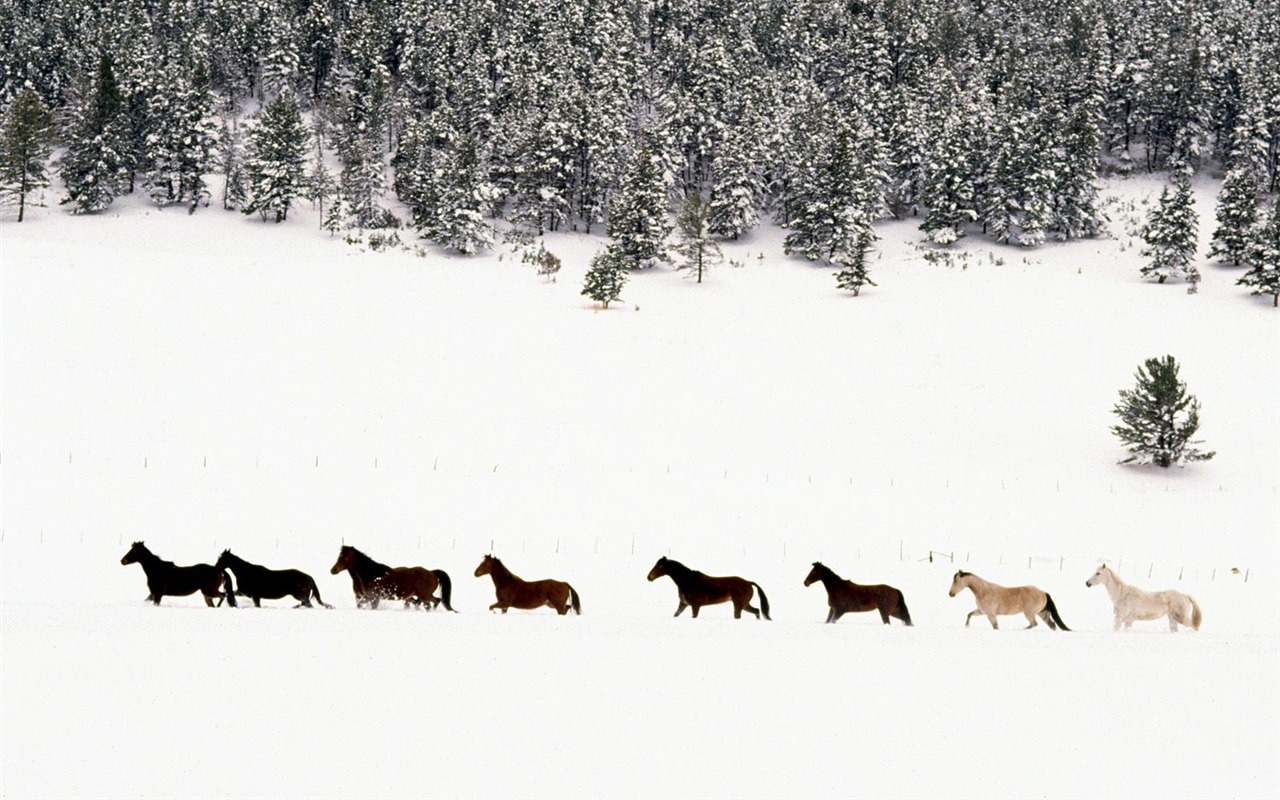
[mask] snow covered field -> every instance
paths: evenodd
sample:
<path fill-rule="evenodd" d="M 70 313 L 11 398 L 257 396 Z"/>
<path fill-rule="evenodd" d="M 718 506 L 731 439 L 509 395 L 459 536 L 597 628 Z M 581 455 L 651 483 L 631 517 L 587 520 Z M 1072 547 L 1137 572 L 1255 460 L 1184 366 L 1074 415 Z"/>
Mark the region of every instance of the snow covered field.
<path fill-rule="evenodd" d="M 1116 238 L 1022 251 L 972 241 L 953 267 L 924 262 L 913 223 L 885 224 L 872 286 L 856 299 L 836 291 L 829 270 L 786 259 L 773 228 L 725 248 L 743 267 L 720 266 L 701 286 L 669 270 L 631 276 L 621 303 L 602 313 L 578 295 L 585 264 L 602 239 L 567 234 L 547 240 L 566 266 L 553 284 L 513 258 L 365 253 L 318 234 L 306 212 L 277 227 L 209 208 L 194 216 L 122 202 L 101 218 L 70 218 L 53 208 L 0 224 L 3 534 L 0 540 L 0 621 L 3 625 L 0 792 L 6 797 L 125 796 L 1093 796 L 1274 797 L 1280 790 L 1280 635 L 1273 610 L 1280 604 L 1280 316 L 1234 284 L 1239 272 L 1206 265 L 1199 295 L 1139 281 L 1137 247 L 1124 228 L 1125 204 L 1159 190 L 1153 180 L 1109 184 Z M 118 563 L 134 538 L 176 563 L 212 562 L 226 546 L 250 561 L 311 572 L 334 611 L 208 610 L 191 597 L 148 608 L 142 569 Z M 1143 359 L 1170 353 L 1203 406 L 1201 436 L 1218 457 L 1184 470 L 1122 468 L 1110 410 Z M 457 614 L 354 610 L 347 577 L 328 574 L 343 541 L 385 562 L 443 568 L 453 576 Z M 958 567 L 1005 584 L 1034 583 L 1051 592 L 1072 634 L 962 626 L 972 599 L 946 595 Z M 1083 582 L 1105 557 L 1133 584 L 1192 592 L 1205 610 L 1203 631 L 1170 637 L 1163 622 L 1115 635 L 1108 598 Z M 723 605 L 674 621 L 675 587 L 643 578 L 660 554 L 713 574 L 742 574 L 768 591 L 774 622 L 733 621 Z M 585 615 L 565 620 L 547 612 L 488 615 L 492 584 L 470 574 L 490 548 L 522 577 L 567 579 L 581 593 Z M 825 592 L 800 583 L 816 558 L 855 581 L 902 587 L 917 627 L 882 627 L 872 614 L 824 627 Z M 1198 186 L 1206 239 L 1215 183 Z"/>

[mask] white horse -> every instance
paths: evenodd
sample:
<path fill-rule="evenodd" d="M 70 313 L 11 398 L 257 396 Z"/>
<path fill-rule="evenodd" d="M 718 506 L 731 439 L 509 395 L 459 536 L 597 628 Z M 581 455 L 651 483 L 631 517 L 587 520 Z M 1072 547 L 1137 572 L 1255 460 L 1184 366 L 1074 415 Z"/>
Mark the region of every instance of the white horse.
<path fill-rule="evenodd" d="M 1148 592 L 1126 584 L 1104 563 L 1086 582 L 1087 588 L 1100 584 L 1106 587 L 1114 606 L 1115 621 L 1114 630 L 1129 629 L 1135 620 L 1154 620 L 1168 615 L 1170 631 L 1177 632 L 1179 624 L 1198 630 L 1202 620 L 1201 610 L 1194 598 L 1187 594 L 1172 590 Z"/>

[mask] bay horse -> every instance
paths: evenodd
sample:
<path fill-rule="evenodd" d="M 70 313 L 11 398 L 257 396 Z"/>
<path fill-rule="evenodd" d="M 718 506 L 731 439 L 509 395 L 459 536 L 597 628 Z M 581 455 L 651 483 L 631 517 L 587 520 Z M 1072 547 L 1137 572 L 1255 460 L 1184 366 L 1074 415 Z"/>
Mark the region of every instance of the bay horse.
<path fill-rule="evenodd" d="M 434 609 L 442 603 L 448 611 L 455 611 L 451 605 L 451 580 L 447 573 L 438 569 L 433 570 L 418 566 L 410 567 L 392 567 L 376 561 L 354 547 L 344 544 L 330 572 L 335 575 L 344 570 L 350 574 L 358 607 L 378 608 L 381 600 L 403 600 L 406 608 L 412 603 L 423 608 Z M 437 598 L 434 593 L 440 588 L 441 597 Z"/>
<path fill-rule="evenodd" d="M 224 570 L 209 564 L 178 566 L 152 553 L 142 541 L 135 541 L 121 560 L 122 565 L 140 563 L 145 574 L 149 591 L 148 600 L 158 607 L 163 596 L 188 596 L 198 591 L 202 594 L 207 606 L 214 607 L 214 598 L 218 598 L 218 606 L 224 601 L 231 607 L 236 607 L 231 576 Z"/>
<path fill-rule="evenodd" d="M 811 570 L 803 582 L 806 587 L 818 581 L 822 582 L 828 594 L 829 613 L 825 622 L 834 623 L 846 612 L 878 611 L 884 624 L 889 625 L 891 616 L 900 619 L 907 626 L 913 626 L 902 592 L 888 585 L 861 585 L 841 577 L 820 562 L 814 562 Z"/>
<path fill-rule="evenodd" d="M 1053 630 L 1070 630 L 1061 619 L 1052 599 L 1047 593 L 1035 586 L 1006 587 L 990 582 L 960 569 L 954 576 L 949 595 L 954 598 L 964 588 L 972 590 L 977 602 L 977 608 L 966 616 L 966 628 L 975 615 L 985 615 L 989 620 L 993 629 L 998 629 L 997 616 L 1023 614 L 1029 622 L 1027 630 L 1037 626 L 1037 614 Z"/>
<path fill-rule="evenodd" d="M 295 569 L 273 570 L 244 560 L 227 549 L 221 553 L 215 565 L 216 569 L 232 571 L 238 582 L 237 594 L 251 598 L 255 607 L 260 607 L 262 599 L 279 599 L 289 595 L 300 602 L 297 607 L 311 607 L 312 597 L 324 608 L 333 608 L 321 599 L 316 583 L 310 575 Z"/>
<path fill-rule="evenodd" d="M 732 601 L 734 608 L 734 618 L 739 619 L 744 609 L 759 619 L 770 620 L 769 605 L 766 595 L 758 584 L 739 577 L 713 577 L 692 569 L 672 559 L 661 556 L 647 576 L 651 582 L 662 576 L 669 576 L 678 588 L 679 604 L 674 616 L 678 617 L 687 607 L 692 609 L 692 617 L 697 618 L 700 607 Z M 750 605 L 753 587 L 759 596 L 761 608 L 758 610 Z"/>
<path fill-rule="evenodd" d="M 570 609 L 581 616 L 580 600 L 576 591 L 566 582 L 550 579 L 526 581 L 516 576 L 495 556 L 489 554 L 484 556 L 474 573 L 477 578 L 488 574 L 493 582 L 497 601 L 490 606 L 490 610 L 500 609 L 505 615 L 509 608 L 532 609 L 548 606 L 553 608 L 561 615 L 566 615 Z"/>
<path fill-rule="evenodd" d="M 1202 621 L 1201 610 L 1194 598 L 1187 594 L 1172 590 L 1148 592 L 1126 584 L 1104 563 L 1086 582 L 1087 588 L 1100 584 L 1105 587 L 1113 603 L 1115 619 L 1114 630 L 1129 629 L 1135 620 L 1154 620 L 1167 615 L 1171 632 L 1177 632 L 1179 623 L 1198 631 Z"/>

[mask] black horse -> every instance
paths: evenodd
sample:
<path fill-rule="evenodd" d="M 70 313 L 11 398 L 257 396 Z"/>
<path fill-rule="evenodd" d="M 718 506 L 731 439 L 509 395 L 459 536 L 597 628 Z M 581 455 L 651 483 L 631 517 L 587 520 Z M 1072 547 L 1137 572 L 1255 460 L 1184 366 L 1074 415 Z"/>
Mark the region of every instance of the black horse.
<path fill-rule="evenodd" d="M 770 620 L 770 607 L 764 592 L 758 584 L 737 576 L 721 577 L 709 576 L 663 556 L 655 564 L 647 578 L 651 582 L 664 575 L 672 578 L 678 588 L 679 604 L 674 616 L 678 616 L 688 607 L 692 609 L 692 616 L 696 619 L 702 606 L 729 602 L 733 603 L 735 618 L 740 618 L 744 609 L 759 618 Z M 760 599 L 760 610 L 750 605 L 753 588 Z"/>
<path fill-rule="evenodd" d="M 248 562 L 235 555 L 229 549 L 223 551 L 215 565 L 218 569 L 229 569 L 236 575 L 239 586 L 237 593 L 252 599 L 255 607 L 260 607 L 261 599 L 279 599 L 289 595 L 300 602 L 298 607 L 311 607 L 312 596 L 324 608 L 333 608 L 321 600 L 315 581 L 312 577 L 298 570 L 274 570 Z"/>
<path fill-rule="evenodd" d="M 201 564 L 178 566 L 157 556 L 147 549 L 143 542 L 137 540 L 121 560 L 122 566 L 138 562 L 143 567 L 150 593 L 148 600 L 158 606 L 163 596 L 187 596 L 200 591 L 209 607 L 214 607 L 214 598 L 218 598 L 218 606 L 225 600 L 232 607 L 236 606 L 231 577 L 226 571 L 213 565 Z"/>

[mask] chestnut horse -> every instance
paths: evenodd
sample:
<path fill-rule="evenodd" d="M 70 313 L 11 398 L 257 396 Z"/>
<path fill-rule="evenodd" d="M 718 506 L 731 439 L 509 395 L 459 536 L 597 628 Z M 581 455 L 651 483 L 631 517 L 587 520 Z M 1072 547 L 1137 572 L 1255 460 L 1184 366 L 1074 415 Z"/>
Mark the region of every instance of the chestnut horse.
<path fill-rule="evenodd" d="M 430 570 L 423 567 L 390 567 L 374 560 L 354 547 L 343 545 L 337 560 L 330 571 L 335 575 L 344 570 L 348 571 L 352 578 L 353 589 L 358 607 L 377 608 L 381 600 L 403 600 L 406 608 L 412 603 L 425 608 L 433 609 L 442 603 L 447 610 L 454 611 L 451 605 L 451 579 L 442 569 Z M 433 595 L 438 587 L 442 593 L 440 599 Z"/>
<path fill-rule="evenodd" d="M 500 609 L 504 615 L 512 607 L 519 609 L 535 609 L 544 606 L 551 606 L 561 615 L 567 614 L 571 607 L 576 614 L 581 615 L 580 599 L 575 590 L 566 582 L 550 579 L 526 581 L 516 576 L 497 558 L 490 554 L 484 556 L 474 573 L 477 578 L 489 574 L 493 582 L 497 601 L 490 606 L 490 610 Z"/>
<path fill-rule="evenodd" d="M 861 585 L 842 578 L 820 562 L 814 562 L 810 572 L 803 582 L 806 587 L 818 581 L 822 582 L 828 594 L 829 613 L 825 622 L 834 623 L 845 613 L 878 610 L 884 624 L 889 625 L 891 616 L 900 619 L 907 626 L 913 626 L 902 592 L 888 585 Z"/>
<path fill-rule="evenodd" d="M 279 599 L 289 595 L 300 602 L 297 607 L 311 607 L 311 598 L 326 608 L 333 608 L 322 601 L 315 581 L 311 576 L 298 570 L 274 570 L 245 561 L 227 549 L 222 552 L 215 565 L 216 569 L 232 571 L 238 582 L 237 594 L 251 598 L 255 607 L 260 607 L 262 599 Z"/>
<path fill-rule="evenodd" d="M 966 616 L 966 628 L 975 615 L 986 615 L 993 629 L 998 629 L 997 616 L 1023 614 L 1029 622 L 1027 630 L 1037 626 L 1037 614 L 1052 629 L 1070 630 L 1062 621 L 1051 598 L 1047 593 L 1035 586 L 1006 587 L 986 581 L 973 574 L 960 570 L 955 575 L 948 595 L 954 597 L 965 588 L 972 590 L 977 602 L 977 608 Z"/>
<path fill-rule="evenodd" d="M 689 568 L 681 563 L 662 556 L 648 574 L 648 580 L 653 581 L 665 575 L 671 577 L 678 589 L 679 603 L 675 616 L 679 616 L 688 606 L 692 609 L 692 617 L 696 619 L 702 606 L 732 601 L 734 608 L 734 618 L 739 619 L 744 609 L 752 613 L 758 619 L 770 620 L 769 605 L 766 595 L 758 584 L 739 577 L 713 577 Z M 758 610 L 750 605 L 753 587 L 759 596 L 761 608 Z"/>
<path fill-rule="evenodd" d="M 1201 610 L 1194 598 L 1188 594 L 1172 590 L 1149 592 L 1127 584 L 1104 563 L 1085 583 L 1088 588 L 1102 583 L 1113 601 L 1114 619 L 1114 630 L 1129 629 L 1135 620 L 1153 620 L 1167 616 L 1171 632 L 1177 632 L 1179 623 L 1198 631 L 1202 621 Z"/>
<path fill-rule="evenodd" d="M 227 572 L 209 564 L 198 564 L 187 566 L 178 566 L 157 556 L 147 549 L 143 542 L 137 540 L 121 560 L 122 565 L 140 563 L 144 571 L 150 593 L 148 600 L 158 606 L 163 596 L 188 596 L 198 591 L 202 593 L 207 606 L 214 607 L 213 598 L 219 598 L 218 606 L 225 600 L 229 606 L 236 607 L 231 576 Z"/>

